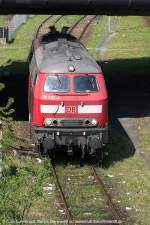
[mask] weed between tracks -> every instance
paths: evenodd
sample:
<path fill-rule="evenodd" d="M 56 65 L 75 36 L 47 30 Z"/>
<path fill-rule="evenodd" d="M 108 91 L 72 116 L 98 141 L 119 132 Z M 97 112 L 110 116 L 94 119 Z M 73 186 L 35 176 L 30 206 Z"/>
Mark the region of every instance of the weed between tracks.
<path fill-rule="evenodd" d="M 93 220 L 112 219 L 111 213 L 109 211 L 105 201 L 101 192 L 100 194 L 100 190 L 99 186 L 94 183 L 94 178 L 91 173 L 90 168 L 90 166 L 86 166 L 82 167 L 80 165 L 68 164 L 67 166 L 59 165 L 58 164 L 57 169 L 61 183 L 69 205 L 70 209 L 75 220 Z"/>
<path fill-rule="evenodd" d="M 1 221 L 7 220 L 8 221 L 16 219 L 20 220 L 23 215 L 23 210 L 26 205 L 24 203 L 29 204 L 24 218 L 30 220 L 39 219 L 42 221 L 49 219 L 59 220 L 64 217 L 57 206 L 59 202 L 54 203 L 58 196 L 58 192 L 44 191 L 43 186 L 50 190 L 54 180 L 49 175 L 50 170 L 48 164 L 38 163 L 33 159 L 22 157 L 13 157 L 8 154 L 4 157 L 6 176 L 0 182 L 1 214 Z M 106 149 L 109 154 L 102 168 L 98 169 L 104 176 L 105 181 L 110 193 L 121 212 L 126 225 L 150 225 L 149 207 L 150 197 L 150 174 L 147 168 L 138 156 L 137 156 L 129 138 L 126 138 L 125 132 L 121 133 L 116 129 L 111 131 L 110 143 Z M 103 65 L 103 69 L 106 75 L 107 81 L 112 81 L 108 86 L 110 97 L 110 111 L 114 106 L 114 101 L 119 109 L 116 114 L 115 112 L 116 117 L 132 117 L 141 116 L 142 112 L 134 108 L 135 100 L 127 104 L 132 95 L 123 103 L 121 92 L 130 89 L 121 79 L 124 78 L 133 79 L 135 88 L 137 85 L 137 78 L 141 78 L 140 82 L 142 85 L 145 78 L 148 86 L 149 82 L 147 78 L 149 74 L 149 27 L 143 27 L 140 17 L 123 17 L 120 21 L 116 36 L 108 47 L 110 51 L 107 51 L 105 56 L 108 62 Z M 67 172 L 66 180 L 63 180 L 66 191 L 72 191 L 72 195 L 66 196 L 72 207 L 73 212 L 78 218 L 99 217 L 98 212 L 101 208 L 103 200 L 96 188 L 92 188 L 91 181 L 88 177 L 88 166 L 83 166 L 86 168 L 80 168 L 69 165 L 65 168 L 60 164 L 59 169 Z M 32 36 L 35 25 L 37 25 L 47 16 L 35 16 L 26 24 L 21 27 L 16 34 L 16 39 L 14 43 L 10 45 L 6 45 L 7 49 L 1 49 L 1 63 L 0 72 L 4 75 L 0 78 L 2 82 L 6 81 L 7 86 L 11 79 L 12 94 L 20 85 L 13 86 L 16 81 L 12 82 L 12 74 L 18 74 L 18 69 L 20 76 L 26 74 L 27 68 L 26 60 L 28 53 L 29 47 L 21 49 L 23 46 L 31 44 Z M 79 178 L 79 185 L 72 176 L 69 181 L 67 168 L 75 174 L 85 169 L 85 176 Z M 144 147 L 149 148 L 149 129 L 142 126 L 141 131 L 145 138 Z M 15 141 L 12 136 L 10 130 L 5 130 L 5 143 L 12 143 Z M 24 94 L 21 89 L 19 93 L 21 99 L 18 109 L 20 114 L 20 106 L 25 101 L 22 98 Z M 126 106 L 127 110 L 121 111 L 121 102 Z M 8 91 L 4 93 L 5 98 L 12 95 Z M 139 92 L 140 88 L 133 90 L 136 96 Z M 95 25 L 95 33 L 99 25 Z M 14 99 L 18 101 L 17 93 Z M 129 47 L 133 51 L 126 51 Z M 19 48 L 13 50 L 12 51 L 11 47 Z M 74 204 L 80 208 L 73 207 Z M 147 50 L 140 50 L 140 47 Z M 134 81 L 135 75 L 138 75 Z M 95 41 L 90 45 L 93 46 Z M 144 108 L 143 104 L 140 108 Z M 84 187 L 82 191 L 80 187 Z M 81 203 L 84 207 L 80 207 Z M 7 225 L 11 223 L 3 223 Z"/>

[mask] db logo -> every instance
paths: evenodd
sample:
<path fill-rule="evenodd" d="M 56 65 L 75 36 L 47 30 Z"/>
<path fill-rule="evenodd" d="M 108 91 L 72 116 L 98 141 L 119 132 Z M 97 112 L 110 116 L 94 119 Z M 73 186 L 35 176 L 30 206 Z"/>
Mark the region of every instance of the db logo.
<path fill-rule="evenodd" d="M 77 113 L 77 107 L 75 106 L 67 106 L 66 113 Z"/>

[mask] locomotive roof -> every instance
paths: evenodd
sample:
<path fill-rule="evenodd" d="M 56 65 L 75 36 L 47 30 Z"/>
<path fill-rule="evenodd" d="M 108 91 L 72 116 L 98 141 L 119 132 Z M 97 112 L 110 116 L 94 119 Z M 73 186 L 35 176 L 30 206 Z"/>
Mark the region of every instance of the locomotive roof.
<path fill-rule="evenodd" d="M 48 73 L 68 73 L 69 71 L 69 66 L 73 66 L 75 69 L 74 73 L 94 73 L 101 72 L 101 68 L 98 65 L 89 54 L 88 52 L 82 44 L 74 37 L 70 35 L 66 34 L 58 33 L 58 32 L 54 34 L 49 33 L 45 35 L 43 35 L 40 39 L 40 43 L 39 47 L 35 50 L 35 55 L 37 64 L 40 71 Z"/>

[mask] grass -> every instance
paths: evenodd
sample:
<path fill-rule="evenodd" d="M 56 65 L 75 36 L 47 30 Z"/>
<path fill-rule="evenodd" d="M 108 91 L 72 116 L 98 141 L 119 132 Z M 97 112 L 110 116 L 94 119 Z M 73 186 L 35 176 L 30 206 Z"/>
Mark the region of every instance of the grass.
<path fill-rule="evenodd" d="M 47 191 L 43 191 L 43 187 L 46 186 L 46 187 L 53 182 L 47 162 L 39 164 L 35 159 L 23 157 L 16 157 L 11 155 L 4 149 L 3 159 L 4 165 L 4 178 L 0 180 L 1 191 L 0 195 L 1 203 L 1 207 L 0 218 L 1 224 L 11 224 L 11 221 L 24 219 L 31 220 L 39 220 L 44 221 L 45 219 L 50 220 L 55 220 L 61 217 L 60 213 L 53 205 L 56 198 L 55 194 L 51 193 Z M 5 78 L 9 75 L 9 78 L 15 74 L 18 76 L 18 72 L 21 75 L 27 73 L 27 59 L 29 51 L 30 46 L 34 35 L 38 26 L 47 16 L 46 15 L 42 16 L 35 16 L 31 18 L 28 22 L 20 27 L 15 34 L 15 38 L 13 43 L 7 44 L 1 48 L 0 65 L 1 78 L 1 82 L 4 82 Z M 12 134 L 13 130 L 14 123 L 11 119 L 6 125 L 5 123 L 3 141 L 4 146 L 11 145 L 17 141 Z M 23 214 L 25 209 L 25 215 Z"/>
<path fill-rule="evenodd" d="M 149 204 L 150 191 L 149 186 L 150 173 L 148 168 L 139 156 L 135 154 L 135 150 L 130 142 L 130 139 L 124 134 L 116 133 L 117 129 L 112 131 L 110 142 L 107 148 L 109 155 L 104 169 L 102 170 L 105 175 L 106 184 L 110 187 L 110 192 L 113 197 L 113 199 L 117 204 L 121 210 L 121 215 L 123 216 L 125 225 L 150 225 Z M 149 115 L 149 108 L 147 102 L 145 93 L 148 91 L 146 82 L 149 82 L 149 61 L 150 55 L 149 46 L 150 28 L 144 24 L 142 17 L 129 17 L 120 17 L 116 35 L 108 46 L 108 49 L 105 54 L 106 64 L 105 62 L 102 66 L 109 88 L 109 92 L 113 86 L 116 85 L 120 91 L 117 95 L 123 96 L 121 92 L 122 91 L 119 85 L 123 85 L 124 80 L 128 80 L 128 82 L 135 83 L 135 85 L 141 81 L 141 89 L 144 84 L 142 96 L 143 96 L 143 107 L 137 117 L 142 117 L 143 113 Z M 147 147 L 145 151 L 149 152 L 150 136 L 150 132 L 148 122 L 144 122 L 143 124 L 140 124 L 141 146 Z M 136 97 L 133 103 L 133 107 L 126 105 L 128 108 L 128 115 L 125 113 L 119 116 L 124 117 L 136 116 L 138 112 L 130 112 L 129 110 L 136 108 Z M 133 92 L 137 89 L 133 88 Z M 132 94 L 134 97 L 134 93 L 130 93 Z M 110 103 L 112 103 L 110 97 Z"/>
<path fill-rule="evenodd" d="M 28 221 L 45 220 L 45 218 L 48 220 L 55 220 L 58 218 L 58 214 L 57 210 L 53 206 L 54 200 L 56 197 L 53 190 L 49 191 L 44 189 L 44 187 L 48 187 L 53 181 L 50 175 L 49 160 L 42 160 L 40 164 L 38 161 L 29 157 L 14 157 L 10 155 L 4 153 L 3 155 L 5 163 L 3 169 L 4 176 L 0 181 L 0 202 L 1 200 L 0 218 L 1 224 L 12 224 L 16 221 L 20 221 L 24 220 Z"/>
<path fill-rule="evenodd" d="M 89 49 L 89 51 L 93 56 L 98 52 L 95 50 L 96 44 L 98 49 L 99 48 L 102 47 L 103 44 L 108 35 L 109 35 L 108 30 L 107 24 L 108 22 L 108 17 L 106 16 L 100 16 L 97 20 L 92 27 L 92 32 L 91 32 L 89 37 L 87 38 L 86 45 Z M 100 42 L 98 45 L 99 40 Z"/>
<path fill-rule="evenodd" d="M 138 130 L 140 138 L 140 147 L 142 150 L 142 154 L 143 152 L 146 156 L 147 158 L 148 156 L 148 162 L 150 158 L 150 130 L 149 121 L 149 117 L 148 117 L 143 120 L 141 119 L 139 124 L 139 128 Z"/>
<path fill-rule="evenodd" d="M 150 220 L 149 210 L 150 192 L 149 186 L 150 175 L 149 171 L 145 165 L 135 153 L 135 149 L 131 148 L 129 141 L 122 135 L 112 130 L 109 144 L 106 149 L 109 154 L 105 163 L 99 172 L 104 174 L 104 178 L 111 194 L 119 209 L 124 220 L 124 225 L 150 225 Z M 149 41 L 150 31 L 149 27 L 145 26 L 140 17 L 124 17 L 119 19 L 117 34 L 108 47 L 105 57 L 109 61 L 102 66 L 108 81 L 111 76 L 115 79 L 118 76 L 135 76 L 135 74 L 149 74 Z M 44 164 L 38 164 L 35 160 L 28 158 L 18 158 L 7 155 L 5 159 L 5 171 L 7 180 L 6 184 L 8 189 L 7 192 L 9 196 L 11 195 L 16 197 L 16 201 L 7 203 L 5 207 L 11 205 L 16 207 L 18 213 L 14 215 L 20 216 L 23 204 L 18 203 L 22 196 L 16 195 L 23 189 L 25 193 L 30 193 L 30 184 L 27 180 L 29 177 L 32 185 L 35 178 L 40 179 L 39 193 L 35 192 L 35 196 L 31 195 L 34 199 L 30 211 L 26 213 L 26 218 L 39 220 L 63 218 L 59 210 L 52 206 L 57 194 L 57 191 L 50 195 L 46 192 L 43 192 L 42 187 L 54 182 L 49 175 L 50 169 Z M 88 178 L 89 170 L 88 164 L 82 168 L 69 165 L 66 167 L 60 165 L 58 169 L 65 179 L 62 179 L 63 185 L 65 186 L 69 203 L 71 204 L 74 215 L 78 218 L 87 218 L 87 215 L 92 218 L 99 218 L 99 210 L 101 210 L 103 205 L 103 199 L 96 187 L 91 186 L 91 180 Z M 1 66 L 0 71 L 11 73 L 12 71 L 17 72 L 18 66 L 14 65 L 11 71 L 6 71 L 7 66 L 17 61 L 26 62 L 29 49 L 35 28 L 46 16 L 35 16 L 24 25 L 17 31 L 14 43 L 7 45 L 5 49 L 1 49 Z M 92 48 L 96 45 L 97 39 L 102 31 L 107 18 L 103 25 L 96 25 L 93 29 L 93 33 L 88 39 L 87 45 Z M 141 127 L 142 137 L 142 142 L 149 150 L 149 129 Z M 70 176 L 81 173 L 84 175 L 77 182 Z M 16 191 L 12 188 L 21 181 L 23 176 L 27 182 L 20 186 L 18 185 Z M 12 215 L 12 208 L 7 207 L 7 212 L 3 211 L 3 217 L 8 211 L 8 216 Z M 6 143 L 14 139 L 9 140 L 10 134 L 6 132 L 5 137 Z M 25 72 L 26 67 L 19 66 L 20 73 Z M 72 23 L 72 19 L 67 19 L 64 25 Z M 1 180 L 0 188 L 2 188 L 5 182 Z M 5 189 L 1 189 L 1 197 Z M 27 200 L 30 199 L 23 195 L 23 198 Z M 74 204 L 80 208 L 73 207 Z M 79 207 L 82 202 L 82 208 Z M 57 26 L 61 27 L 61 23 Z M 71 196 L 68 192 L 72 192 Z M 66 172 L 67 177 L 64 176 Z"/>
<path fill-rule="evenodd" d="M 0 69 L 1 72 L 10 73 L 10 71 L 6 71 L 5 68 L 6 67 L 12 64 L 14 63 L 12 62 L 24 62 L 26 63 L 29 52 L 30 47 L 33 39 L 33 37 L 38 27 L 44 19 L 48 17 L 48 15 L 42 15 L 40 16 L 35 16 L 28 20 L 27 23 L 26 23 L 19 28 L 17 30 L 15 35 L 14 42 L 10 44 L 6 44 L 5 46 L 1 46 L 0 65 L 1 66 Z M 80 17 L 78 16 L 74 16 L 66 17 L 66 16 L 57 24 L 58 29 L 60 29 L 63 23 L 64 26 L 69 26 Z M 20 69 L 20 73 L 25 73 L 26 71 L 26 66 L 21 68 Z M 15 74 L 16 71 L 17 73 L 17 69 L 15 65 L 14 66 L 13 70 Z"/>
<path fill-rule="evenodd" d="M 92 174 L 89 166 L 80 167 L 80 165 L 69 164 L 66 166 L 62 165 L 58 165 L 57 168 L 62 186 L 64 191 L 66 195 L 67 201 L 70 207 L 71 212 L 75 220 L 104 220 L 111 219 L 112 217 L 111 213 L 109 212 L 105 201 L 102 194 L 99 189 L 99 188 L 100 187 L 95 184 L 94 183 Z"/>
<path fill-rule="evenodd" d="M 103 169 L 99 169 L 100 172 L 104 174 L 104 178 L 105 182 L 114 201 L 118 207 L 125 224 L 128 225 L 150 225 L 149 204 L 149 200 L 150 192 L 149 185 L 150 173 L 146 166 L 139 156 L 135 155 L 133 150 L 130 145 L 124 137 L 118 133 L 113 130 L 111 135 L 109 144 L 106 148 L 109 154 L 107 160 L 104 162 Z"/>
<path fill-rule="evenodd" d="M 8 18 L 9 20 L 8 16 L 0 16 L 0 26 L 4 26 L 8 25 Z"/>
<path fill-rule="evenodd" d="M 71 16 L 64 16 L 62 20 L 59 21 L 56 25 L 57 28 L 60 32 L 62 28 L 63 27 L 70 27 L 78 20 L 80 20 L 78 19 L 82 16 L 78 15 L 73 15 Z"/>
<path fill-rule="evenodd" d="M 141 17 L 139 17 L 135 16 L 135 17 L 128 16 L 126 17 L 121 17 L 119 21 L 119 25 L 116 31 L 116 35 L 111 42 L 112 43 L 108 46 L 108 50 L 105 57 L 107 59 L 134 58 L 149 57 L 150 53 L 149 42 L 150 29 L 149 28 Z"/>
<path fill-rule="evenodd" d="M 47 16 L 45 15 L 43 16 L 35 16 L 28 20 L 26 24 L 22 25 L 16 32 L 15 38 L 13 43 L 9 44 L 6 44 L 5 47 L 1 48 L 0 64 L 2 67 L 3 68 L 9 64 L 14 62 L 17 61 L 24 61 L 26 62 L 33 37 L 39 25 Z"/>

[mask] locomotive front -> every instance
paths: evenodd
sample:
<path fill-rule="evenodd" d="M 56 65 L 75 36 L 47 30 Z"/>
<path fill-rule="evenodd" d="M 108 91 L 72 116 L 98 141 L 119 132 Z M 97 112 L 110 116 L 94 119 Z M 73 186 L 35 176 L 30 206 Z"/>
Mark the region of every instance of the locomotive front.
<path fill-rule="evenodd" d="M 105 83 L 101 69 L 88 53 L 86 49 L 74 38 L 65 35 L 65 37 L 56 37 L 55 41 L 46 43 L 42 41 L 43 44 L 41 61 L 38 65 L 36 80 L 34 86 L 30 85 L 30 104 L 29 106 L 31 127 L 35 145 L 41 149 L 45 153 L 49 152 L 61 146 L 65 146 L 68 152 L 73 152 L 76 148 L 80 148 L 83 152 L 88 151 L 89 153 L 93 153 L 98 150 L 100 151 L 101 147 L 107 143 L 108 139 L 107 91 L 106 90 Z M 35 58 L 39 59 L 39 47 L 35 52 Z"/>

